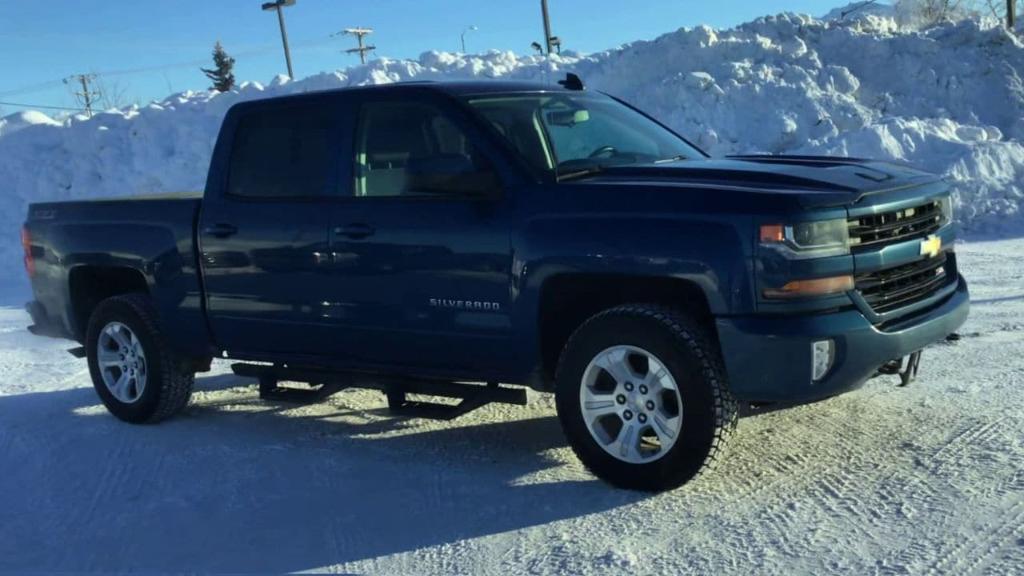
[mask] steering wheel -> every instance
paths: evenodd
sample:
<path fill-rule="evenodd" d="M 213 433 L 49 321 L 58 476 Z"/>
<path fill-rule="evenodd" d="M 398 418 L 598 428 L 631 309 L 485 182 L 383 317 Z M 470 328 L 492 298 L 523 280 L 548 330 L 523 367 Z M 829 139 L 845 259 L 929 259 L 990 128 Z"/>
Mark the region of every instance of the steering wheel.
<path fill-rule="evenodd" d="M 617 149 L 613 146 L 609 145 L 605 145 L 596 149 L 588 155 L 588 158 L 596 158 L 602 156 L 615 156 L 617 153 Z"/>

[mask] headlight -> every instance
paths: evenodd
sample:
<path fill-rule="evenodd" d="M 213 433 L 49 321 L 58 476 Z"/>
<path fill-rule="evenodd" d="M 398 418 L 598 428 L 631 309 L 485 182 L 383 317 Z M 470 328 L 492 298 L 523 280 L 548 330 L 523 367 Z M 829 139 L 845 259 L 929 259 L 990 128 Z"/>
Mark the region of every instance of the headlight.
<path fill-rule="evenodd" d="M 847 220 L 843 219 L 803 222 L 790 225 L 774 224 L 760 226 L 760 241 L 763 246 L 778 250 L 787 257 L 797 259 L 833 256 L 849 254 L 849 233 Z"/>
<path fill-rule="evenodd" d="M 946 225 L 952 223 L 954 218 L 954 208 L 952 196 L 951 195 L 940 198 L 939 202 L 942 214 L 942 225 Z"/>

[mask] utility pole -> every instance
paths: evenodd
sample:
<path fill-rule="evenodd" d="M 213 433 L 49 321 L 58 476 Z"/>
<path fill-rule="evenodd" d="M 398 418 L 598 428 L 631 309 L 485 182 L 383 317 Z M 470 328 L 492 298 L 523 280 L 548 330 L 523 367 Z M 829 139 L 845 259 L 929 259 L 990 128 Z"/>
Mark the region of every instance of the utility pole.
<path fill-rule="evenodd" d="M 363 38 L 375 31 L 370 28 L 348 28 L 331 36 L 344 35 L 351 35 L 356 36 L 358 44 L 357 48 L 348 49 L 344 51 L 349 54 L 358 53 L 360 58 L 361 64 L 365 64 L 365 54 L 370 51 L 375 50 L 377 46 L 371 45 L 364 45 Z"/>
<path fill-rule="evenodd" d="M 1016 0 L 1006 0 L 1007 8 L 1007 27 L 1012 31 L 1015 26 L 1015 4 Z"/>
<path fill-rule="evenodd" d="M 461 45 L 462 53 L 465 54 L 466 52 L 465 37 L 468 32 L 477 31 L 478 27 L 475 25 L 471 25 L 465 28 L 464 28 L 460 36 L 461 40 Z"/>
<path fill-rule="evenodd" d="M 264 2 L 260 8 L 264 11 L 276 10 L 279 22 L 288 73 L 290 79 L 294 80 L 293 70 L 283 12 L 283 7 L 293 6 L 297 0 L 277 0 L 270 2 Z"/>
<path fill-rule="evenodd" d="M 551 41 L 552 36 L 548 9 L 547 0 L 541 0 L 542 13 L 544 28 L 544 34 L 546 53 L 550 55 L 552 46 Z"/>
<path fill-rule="evenodd" d="M 77 74 L 64 79 L 63 81 L 65 85 L 71 85 L 77 82 L 81 88 L 81 93 L 72 88 L 72 93 L 82 105 L 89 117 L 93 115 L 92 105 L 100 97 L 100 93 L 90 89 L 89 84 L 96 79 L 96 74 Z"/>

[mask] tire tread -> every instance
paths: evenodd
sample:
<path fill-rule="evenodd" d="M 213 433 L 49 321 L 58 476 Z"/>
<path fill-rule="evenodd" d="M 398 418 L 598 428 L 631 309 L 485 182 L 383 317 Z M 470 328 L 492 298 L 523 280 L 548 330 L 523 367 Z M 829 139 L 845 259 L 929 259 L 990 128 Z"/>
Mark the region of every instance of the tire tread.
<path fill-rule="evenodd" d="M 99 304 L 89 322 L 104 322 L 102 311 L 105 307 L 122 304 L 130 308 L 141 321 L 149 336 L 156 342 L 155 351 L 146 350 L 147 354 L 158 354 L 160 370 L 158 381 L 161 388 L 155 410 L 141 423 L 158 423 L 174 416 L 181 412 L 189 403 L 194 385 L 195 374 L 191 369 L 187 368 L 181 358 L 173 352 L 160 328 L 158 315 L 148 295 L 140 293 L 130 293 L 111 297 Z"/>
<path fill-rule="evenodd" d="M 729 440 L 735 432 L 739 416 L 738 404 L 728 389 L 724 366 L 717 346 L 707 330 L 683 310 L 659 304 L 631 303 L 607 309 L 591 317 L 576 329 L 563 348 L 556 370 L 556 382 L 562 382 L 566 353 L 582 335 L 601 322 L 613 317 L 642 318 L 655 321 L 666 329 L 681 347 L 688 349 L 697 360 L 703 377 L 710 389 L 713 403 L 714 423 L 713 439 L 707 455 L 696 473 L 682 481 L 689 482 L 697 479 L 716 468 L 723 459 Z M 676 485 L 682 483 L 671 479 L 665 484 Z M 577 456 L 582 455 L 574 444 L 573 449 Z"/>

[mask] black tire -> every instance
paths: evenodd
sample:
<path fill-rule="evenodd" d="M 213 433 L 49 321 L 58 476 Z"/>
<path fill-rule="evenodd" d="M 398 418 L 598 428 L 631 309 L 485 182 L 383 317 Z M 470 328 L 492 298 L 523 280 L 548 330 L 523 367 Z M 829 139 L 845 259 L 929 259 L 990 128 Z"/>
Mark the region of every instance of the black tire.
<path fill-rule="evenodd" d="M 157 313 L 149 297 L 142 294 L 126 294 L 109 298 L 97 305 L 90 318 L 87 330 L 86 345 L 88 364 L 94 387 L 107 409 L 116 417 L 129 423 L 157 423 L 175 415 L 186 407 L 190 399 L 194 380 L 194 373 L 185 362 L 172 351 L 160 329 L 160 324 Z M 98 362 L 98 345 L 101 331 L 111 322 L 118 322 L 128 327 L 140 342 L 145 355 L 147 374 L 146 384 L 141 394 L 131 403 L 122 402 L 113 395 L 103 381 Z"/>
<path fill-rule="evenodd" d="M 724 446 L 735 429 L 738 416 L 737 404 L 729 392 L 719 352 L 706 330 L 683 312 L 655 305 L 631 304 L 610 309 L 595 315 L 574 332 L 562 352 L 556 374 L 556 405 L 560 422 L 572 448 L 584 465 L 598 477 L 618 487 L 647 491 L 661 491 L 678 487 L 715 466 L 721 457 Z M 635 346 L 650 352 L 662 362 L 675 379 L 682 402 L 681 430 L 673 446 L 653 462 L 633 463 L 619 459 L 604 450 L 587 428 L 580 403 L 580 392 L 586 368 L 597 355 L 608 348 L 620 345 Z"/>

